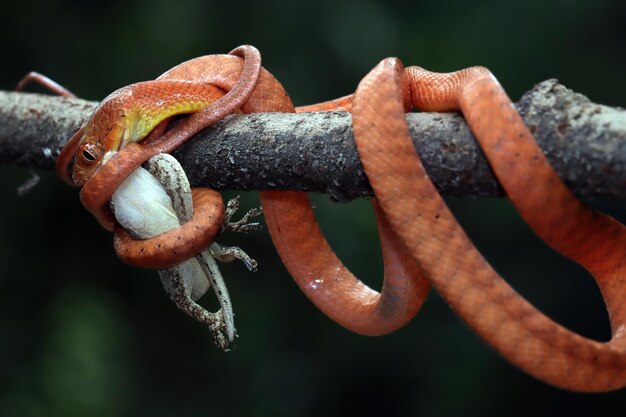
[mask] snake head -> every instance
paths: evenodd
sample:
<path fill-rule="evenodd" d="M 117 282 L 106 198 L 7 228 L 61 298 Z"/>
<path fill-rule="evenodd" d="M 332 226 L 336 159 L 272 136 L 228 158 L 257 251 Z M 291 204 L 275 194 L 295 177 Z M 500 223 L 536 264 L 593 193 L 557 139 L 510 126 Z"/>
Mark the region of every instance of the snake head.
<path fill-rule="evenodd" d="M 81 186 L 127 142 L 125 139 L 127 131 L 127 120 L 129 112 L 128 100 L 133 93 L 123 87 L 103 100 L 91 117 L 86 126 L 75 154 L 72 178 L 76 185 Z"/>
<path fill-rule="evenodd" d="M 96 126 L 96 132 L 87 125 L 83 136 L 78 147 L 75 157 L 72 175 L 73 180 L 76 185 L 81 186 L 105 163 L 120 149 L 123 140 L 124 130 L 124 125 L 121 123 L 116 123 L 112 125 L 100 125 Z M 107 132 L 104 136 L 98 134 L 101 129 Z"/>

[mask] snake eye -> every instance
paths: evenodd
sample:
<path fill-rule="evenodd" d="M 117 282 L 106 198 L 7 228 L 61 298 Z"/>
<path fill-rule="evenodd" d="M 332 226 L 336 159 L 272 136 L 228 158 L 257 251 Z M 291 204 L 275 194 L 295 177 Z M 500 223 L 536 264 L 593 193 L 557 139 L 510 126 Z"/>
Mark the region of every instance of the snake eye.
<path fill-rule="evenodd" d="M 91 152 L 87 150 L 82 150 L 82 154 L 85 159 L 89 161 L 94 161 L 96 160 L 96 156 Z"/>
<path fill-rule="evenodd" d="M 91 165 L 91 164 L 95 163 L 101 159 L 101 154 L 100 150 L 98 146 L 91 143 L 85 143 L 80 147 L 78 157 L 81 162 L 87 165 Z"/>

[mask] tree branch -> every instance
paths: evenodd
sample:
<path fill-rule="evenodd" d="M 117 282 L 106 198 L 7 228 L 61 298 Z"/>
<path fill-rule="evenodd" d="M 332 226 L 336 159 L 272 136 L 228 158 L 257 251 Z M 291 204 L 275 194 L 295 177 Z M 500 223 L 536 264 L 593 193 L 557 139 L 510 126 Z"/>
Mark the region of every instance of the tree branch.
<path fill-rule="evenodd" d="M 241 190 L 300 190 L 325 193 L 342 202 L 371 192 L 354 148 L 350 114 L 341 112 L 330 113 L 233 115 L 197 135 L 174 154 L 185 168 L 193 185 L 207 186 L 220 190 L 232 189 Z M 541 83 L 525 94 L 516 105 L 550 161 L 560 175 L 576 194 L 583 197 L 626 197 L 626 110 L 593 104 L 585 97 L 567 89 L 553 79 Z M 97 103 L 74 99 L 0 91 L 0 162 L 34 168 L 51 169 L 62 146 L 75 130 L 85 123 Z M 495 196 L 503 194 L 460 114 L 412 113 L 407 115 L 410 131 L 417 149 L 431 178 L 445 195 L 462 196 Z"/>

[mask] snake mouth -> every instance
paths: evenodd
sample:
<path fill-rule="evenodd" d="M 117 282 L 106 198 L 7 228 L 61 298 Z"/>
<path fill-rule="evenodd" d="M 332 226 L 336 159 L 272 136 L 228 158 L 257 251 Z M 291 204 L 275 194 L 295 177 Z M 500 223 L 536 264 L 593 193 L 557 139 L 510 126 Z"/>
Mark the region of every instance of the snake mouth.
<path fill-rule="evenodd" d="M 86 175 L 83 173 L 75 169 L 72 174 L 72 179 L 75 185 L 79 187 L 82 187 L 95 172 L 95 169 L 94 172 L 90 175 Z"/>

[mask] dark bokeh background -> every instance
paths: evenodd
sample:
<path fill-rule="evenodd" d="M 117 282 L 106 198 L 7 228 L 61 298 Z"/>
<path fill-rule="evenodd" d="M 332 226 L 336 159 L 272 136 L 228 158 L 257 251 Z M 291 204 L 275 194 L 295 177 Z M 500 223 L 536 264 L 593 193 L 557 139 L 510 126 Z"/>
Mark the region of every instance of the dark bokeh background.
<path fill-rule="evenodd" d="M 0 179 L 0 415 L 30 416 L 311 415 L 624 415 L 626 391 L 592 395 L 567 393 L 538 382 L 510 366 L 467 329 L 436 294 L 432 294 L 417 318 L 405 328 L 387 337 L 371 338 L 351 334 L 325 318 L 304 298 L 279 262 L 265 231 L 245 236 L 225 236 L 222 242 L 240 245 L 261 263 L 259 273 L 248 273 L 241 264 L 223 266 L 237 314 L 238 348 L 227 354 L 217 351 L 206 329 L 178 311 L 166 297 L 154 272 L 129 268 L 115 258 L 110 238 L 80 206 L 76 190 L 64 186 L 48 172 L 42 172 L 42 183 L 28 195 L 18 198 L 14 189 L 30 176 L 28 170 L 2 165 Z M 0 88 L 9 89 L 28 70 L 38 70 L 61 82 L 82 97 L 97 100 L 122 85 L 153 78 L 173 65 L 200 54 L 225 52 L 245 42 L 261 49 L 266 67 L 282 81 L 298 105 L 351 93 L 360 78 L 384 56 L 399 56 L 407 63 L 443 71 L 479 64 L 490 67 L 515 100 L 536 82 L 553 77 L 601 104 L 624 105 L 626 58 L 626 9 L 623 1 L 577 0 L 500 2 L 432 1 L 397 2 L 393 6 L 381 1 L 274 1 L 102 2 L 37 0 L 3 2 L 0 30 Z M 519 291 L 555 319 L 585 335 L 607 340 L 609 331 L 599 292 L 587 274 L 547 250 L 525 227 L 505 200 L 450 200 L 451 205 L 485 255 Z M 365 200 L 345 205 L 331 204 L 323 195 L 315 198 L 320 220 L 337 252 L 360 277 L 378 288 L 382 268 L 372 215 Z M 625 202 L 593 202 L 625 221 Z M 259 203 L 256 194 L 244 197 L 247 208 Z"/>

